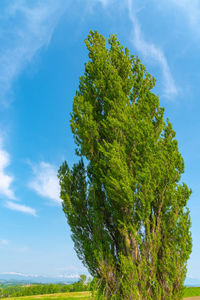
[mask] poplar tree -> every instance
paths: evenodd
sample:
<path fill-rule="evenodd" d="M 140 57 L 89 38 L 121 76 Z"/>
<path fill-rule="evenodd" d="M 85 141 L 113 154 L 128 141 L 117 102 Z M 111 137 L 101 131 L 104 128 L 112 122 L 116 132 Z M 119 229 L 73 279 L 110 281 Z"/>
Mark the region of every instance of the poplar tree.
<path fill-rule="evenodd" d="M 89 54 L 89 60 L 85 65 L 84 75 L 80 77 L 79 87 L 73 101 L 73 110 L 71 116 L 71 127 L 77 147 L 76 153 L 81 159 L 70 169 L 66 161 L 59 169 L 59 176 L 64 211 L 71 229 L 75 249 L 79 258 L 88 269 L 91 275 L 95 277 L 97 282 L 97 292 L 96 297 L 100 299 L 128 299 L 153 300 L 182 299 L 183 287 L 186 274 L 187 261 L 191 252 L 192 242 L 190 229 L 191 225 L 189 210 L 186 205 L 192 191 L 181 180 L 181 175 L 184 171 L 184 161 L 178 150 L 178 144 L 170 121 L 164 119 L 164 109 L 159 106 L 159 97 L 152 92 L 156 80 L 148 73 L 138 58 L 130 54 L 127 48 L 123 48 L 115 35 L 110 36 L 107 47 L 105 38 L 97 32 L 91 32 L 85 41 Z"/>

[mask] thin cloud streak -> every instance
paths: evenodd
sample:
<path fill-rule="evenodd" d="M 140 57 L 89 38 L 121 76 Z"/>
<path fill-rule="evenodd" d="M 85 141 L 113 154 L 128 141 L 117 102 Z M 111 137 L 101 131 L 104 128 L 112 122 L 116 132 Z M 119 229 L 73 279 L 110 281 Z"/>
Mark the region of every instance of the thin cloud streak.
<path fill-rule="evenodd" d="M 0 272 L 1 275 L 14 275 L 26 277 L 35 277 L 36 278 L 40 276 L 41 275 L 35 274 L 27 274 L 19 272 Z"/>
<path fill-rule="evenodd" d="M 200 32 L 199 28 L 200 24 L 200 2 L 197 0 L 174 0 L 169 0 L 168 3 L 168 5 L 170 5 L 174 6 L 181 11 L 182 11 L 192 30 L 195 34 L 195 37 L 199 39 L 200 37 Z M 164 4 L 166 3 L 161 3 Z"/>
<path fill-rule="evenodd" d="M 35 278 L 42 277 L 44 278 L 48 276 L 48 278 L 59 278 L 74 279 L 78 279 L 80 276 L 81 272 L 80 272 L 76 274 L 66 274 L 62 275 L 64 274 L 54 275 L 48 275 L 44 276 L 46 275 L 34 274 L 30 274 L 18 272 L 0 272 L 0 275 L 13 275 L 23 277 L 31 277 Z"/>
<path fill-rule="evenodd" d="M 161 67 L 163 75 L 164 87 L 164 94 L 166 97 L 170 97 L 175 95 L 178 93 L 178 89 L 176 86 L 173 78 L 166 58 L 162 50 L 157 47 L 152 43 L 148 43 L 148 42 L 144 40 L 142 32 L 138 21 L 136 16 L 133 11 L 133 9 L 132 0 L 127 0 L 128 6 L 129 16 L 131 21 L 133 25 L 133 36 L 132 41 L 137 50 L 143 55 L 144 59 L 151 59 L 156 63 L 158 63 Z"/>
<path fill-rule="evenodd" d="M 37 165 L 32 165 L 32 169 L 34 174 L 34 176 L 27 185 L 39 195 L 43 197 L 47 198 L 60 205 L 61 201 L 61 200 L 59 196 L 60 195 L 60 191 L 59 182 L 57 176 L 57 168 L 54 166 L 50 164 L 45 162 L 42 162 Z"/>
<path fill-rule="evenodd" d="M 36 211 L 36 210 L 28 206 L 15 203 L 11 202 L 12 201 L 7 201 L 5 204 L 5 205 L 8 209 L 21 212 L 27 214 L 29 214 L 36 217 L 37 216 Z"/>
<path fill-rule="evenodd" d="M 2 46 L 0 52 L 0 102 L 6 105 L 12 93 L 12 85 L 22 71 L 38 52 L 42 47 L 47 46 L 51 39 L 53 32 L 60 17 L 63 13 L 65 9 L 64 1 L 55 1 L 51 0 L 47 1 L 42 1 L 36 0 L 35 2 L 20 0 L 18 1 L 11 1 L 1 14 L 0 27 L 0 42 Z"/>
<path fill-rule="evenodd" d="M 96 0 L 99 2 L 105 7 L 109 4 L 112 4 L 110 3 L 114 1 L 110 0 Z"/>
<path fill-rule="evenodd" d="M 15 200 L 16 198 L 13 191 L 11 187 L 11 185 L 14 179 L 14 177 L 10 175 L 6 174 L 5 168 L 6 169 L 10 164 L 10 156 L 8 152 L 3 149 L 2 142 L 0 138 L 0 195 L 4 197 L 8 198 L 12 200 Z"/>
<path fill-rule="evenodd" d="M 86 4 L 85 8 L 86 8 L 85 12 L 87 15 L 88 11 L 90 13 L 94 13 L 96 10 L 96 6 L 97 4 L 101 4 L 104 9 L 106 9 L 115 2 L 117 1 L 115 0 L 86 0 Z M 107 11 L 108 13 L 108 10 Z M 86 15 L 85 16 L 86 18 Z"/>
<path fill-rule="evenodd" d="M 6 174 L 5 170 L 10 164 L 10 158 L 9 153 L 4 150 L 2 144 L 2 140 L 0 137 L 0 194 L 1 198 L 6 198 L 10 200 L 18 200 L 15 196 L 15 195 L 12 189 L 11 190 L 11 185 L 14 179 L 14 177 Z M 21 212 L 35 216 L 36 216 L 36 210 L 28 206 L 27 206 L 10 201 L 6 200 L 4 203 L 4 206 L 9 209 Z M 2 241 L 0 241 L 0 245 L 2 245 L 6 243 L 6 240 Z"/>
<path fill-rule="evenodd" d="M 2 240 L 0 240 L 0 246 L 7 246 L 9 243 L 9 241 L 4 239 Z"/>

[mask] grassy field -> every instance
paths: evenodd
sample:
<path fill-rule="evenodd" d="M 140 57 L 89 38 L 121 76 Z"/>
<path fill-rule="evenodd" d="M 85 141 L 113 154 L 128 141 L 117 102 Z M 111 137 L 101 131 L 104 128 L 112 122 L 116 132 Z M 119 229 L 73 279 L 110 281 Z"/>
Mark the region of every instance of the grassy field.
<path fill-rule="evenodd" d="M 26 300 L 35 300 L 39 299 L 46 300 L 57 300 L 55 299 L 64 300 L 90 300 L 88 299 L 92 300 L 91 293 L 89 292 L 72 292 L 70 293 L 61 293 L 45 295 L 40 295 L 21 297 L 3 298 L 0 299 L 4 300 L 2 299 L 17 300 L 21 299 Z M 200 296 L 200 287 L 188 287 L 190 288 L 186 288 L 184 292 L 184 298 L 196 296 Z"/>
<path fill-rule="evenodd" d="M 91 294 L 90 292 L 72 292 L 70 293 L 62 293 L 45 295 L 41 295 L 29 296 L 21 297 L 3 298 L 0 299 L 4 300 L 2 299 L 17 300 L 21 299 L 26 300 L 35 300 L 39 299 L 46 300 L 57 300 L 55 299 L 63 300 L 67 299 L 68 300 L 87 300 L 92 299 Z"/>
<path fill-rule="evenodd" d="M 195 296 L 193 297 L 198 296 L 200 296 L 200 287 L 189 287 L 185 289 L 184 293 L 184 297 L 191 297 Z"/>

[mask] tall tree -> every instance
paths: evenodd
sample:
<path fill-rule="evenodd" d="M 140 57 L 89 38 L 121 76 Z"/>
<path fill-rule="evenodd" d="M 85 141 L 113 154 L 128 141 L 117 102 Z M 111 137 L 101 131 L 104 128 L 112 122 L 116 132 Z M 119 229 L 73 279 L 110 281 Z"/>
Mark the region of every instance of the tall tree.
<path fill-rule="evenodd" d="M 74 98 L 71 119 L 71 127 L 77 147 L 76 152 L 82 159 L 70 170 L 66 162 L 60 167 L 59 175 L 63 208 L 72 232 L 72 237 L 77 254 L 90 273 L 98 279 L 98 290 L 97 297 L 108 299 L 164 299 L 181 299 L 184 280 L 186 275 L 186 264 L 190 254 L 192 245 L 190 229 L 190 217 L 187 202 L 191 193 L 186 184 L 180 183 L 181 175 L 184 171 L 184 162 L 178 150 L 178 146 L 170 120 L 164 121 L 164 109 L 159 106 L 159 98 L 151 91 L 155 84 L 155 80 L 146 71 L 139 59 L 129 54 L 128 49 L 121 46 L 115 35 L 110 36 L 107 48 L 105 38 L 92 30 L 85 42 L 89 52 L 89 60 L 85 67 L 85 73 L 80 78 L 79 88 Z"/>

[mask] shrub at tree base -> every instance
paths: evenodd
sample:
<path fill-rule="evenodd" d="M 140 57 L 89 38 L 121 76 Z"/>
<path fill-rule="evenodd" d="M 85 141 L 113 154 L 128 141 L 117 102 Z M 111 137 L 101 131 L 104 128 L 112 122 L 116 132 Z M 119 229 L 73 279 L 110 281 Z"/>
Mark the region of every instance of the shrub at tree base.
<path fill-rule="evenodd" d="M 71 115 L 71 127 L 77 147 L 76 152 L 82 159 L 70 170 L 66 162 L 60 167 L 59 177 L 63 202 L 63 208 L 72 232 L 72 237 L 77 254 L 89 271 L 97 280 L 97 299 L 164 299 L 182 299 L 183 285 L 186 274 L 186 265 L 192 246 L 190 229 L 191 225 L 189 211 L 186 205 L 191 193 L 186 184 L 180 183 L 181 175 L 184 171 L 184 162 L 178 150 L 178 146 L 172 126 L 168 120 L 165 122 L 163 117 L 164 109 L 160 107 L 158 97 L 151 91 L 155 84 L 155 80 L 146 71 L 139 59 L 129 54 L 128 49 L 123 49 L 116 37 L 112 35 L 108 41 L 110 47 L 106 48 L 106 40 L 96 32 L 91 32 L 86 42 L 89 53 L 89 60 L 85 67 L 85 73 L 80 78 L 80 83 L 73 102 L 73 111 Z"/>

